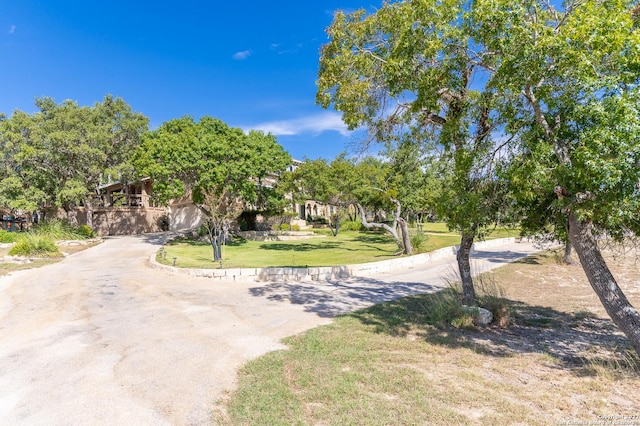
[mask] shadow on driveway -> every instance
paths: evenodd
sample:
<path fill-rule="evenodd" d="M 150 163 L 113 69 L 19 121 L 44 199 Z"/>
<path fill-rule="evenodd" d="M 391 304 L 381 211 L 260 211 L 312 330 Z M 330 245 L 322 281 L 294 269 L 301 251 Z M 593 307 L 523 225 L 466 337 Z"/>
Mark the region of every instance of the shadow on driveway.
<path fill-rule="evenodd" d="M 375 304 L 411 295 L 422 293 L 430 293 L 443 289 L 442 285 L 436 285 L 414 282 L 390 282 L 367 278 L 355 278 L 342 281 L 336 281 L 300 283 L 270 283 L 263 286 L 250 288 L 250 294 L 257 297 L 266 297 L 270 300 L 281 301 L 287 301 L 293 304 L 304 305 L 305 310 L 314 313 L 323 318 L 330 318 Z"/>

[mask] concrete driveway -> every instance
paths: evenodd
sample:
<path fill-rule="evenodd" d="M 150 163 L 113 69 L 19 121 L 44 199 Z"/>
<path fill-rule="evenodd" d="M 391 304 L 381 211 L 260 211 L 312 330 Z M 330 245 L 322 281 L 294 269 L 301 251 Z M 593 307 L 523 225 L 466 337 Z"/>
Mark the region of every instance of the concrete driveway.
<path fill-rule="evenodd" d="M 148 259 L 169 236 L 165 234 L 111 238 L 98 246 L 71 256 L 56 264 L 33 270 L 19 272 L 0 279 L 0 424 L 111 425 L 207 424 L 211 422 L 212 407 L 225 391 L 233 388 L 236 371 L 246 361 L 272 350 L 284 348 L 280 342 L 282 338 L 328 322 L 337 314 L 405 295 L 435 291 L 443 287 L 443 277 L 452 277 L 456 260 L 451 256 L 415 269 L 368 278 L 355 278 L 334 282 L 277 283 L 229 282 L 175 275 L 149 267 Z M 475 267 L 484 271 L 537 251 L 530 243 L 504 245 L 475 253 Z"/>

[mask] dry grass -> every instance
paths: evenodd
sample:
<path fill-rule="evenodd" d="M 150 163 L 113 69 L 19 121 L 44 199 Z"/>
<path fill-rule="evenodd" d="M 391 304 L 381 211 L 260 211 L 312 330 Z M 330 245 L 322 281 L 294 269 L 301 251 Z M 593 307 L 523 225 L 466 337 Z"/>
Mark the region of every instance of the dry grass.
<path fill-rule="evenodd" d="M 10 248 L 0 248 L 0 276 L 9 274 L 14 271 L 37 268 L 61 261 L 63 258 L 51 258 L 35 259 L 28 263 L 22 263 L 4 262 L 3 258 L 8 255 Z M 61 250 L 65 256 L 73 254 L 93 247 L 101 242 L 100 240 L 93 240 L 82 244 L 74 245 L 64 245 Z"/>
<path fill-rule="evenodd" d="M 465 424 L 544 425 L 566 422 L 602 422 L 608 415 L 640 424 L 640 360 L 631 350 L 626 339 L 609 320 L 579 266 L 563 266 L 555 253 L 546 252 L 494 271 L 485 281 L 493 283 L 503 290 L 512 322 L 507 328 L 494 327 L 472 330 L 433 326 L 425 319 L 438 298 L 433 295 L 411 297 L 361 311 L 337 319 L 332 325 L 318 328 L 286 340 L 291 350 L 274 352 L 248 364 L 240 373 L 238 390 L 229 397 L 220 413 L 219 422 L 226 424 L 306 424 L 321 425 L 344 424 L 363 425 L 418 424 L 441 425 Z M 610 258 L 610 265 L 632 303 L 640 307 L 640 276 L 634 256 Z"/>

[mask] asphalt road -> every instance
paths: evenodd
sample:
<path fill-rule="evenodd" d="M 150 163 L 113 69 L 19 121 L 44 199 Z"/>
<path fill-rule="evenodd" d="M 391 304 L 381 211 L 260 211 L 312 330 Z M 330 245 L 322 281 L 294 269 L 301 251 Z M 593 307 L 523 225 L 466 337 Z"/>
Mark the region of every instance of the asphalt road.
<path fill-rule="evenodd" d="M 228 390 L 233 389 L 236 370 L 248 360 L 270 351 L 283 348 L 280 339 L 331 321 L 335 315 L 402 296 L 439 290 L 455 273 L 455 258 L 451 256 L 417 268 L 365 278 L 355 278 L 332 282 L 275 283 L 229 282 L 175 275 L 148 266 L 148 259 L 166 239 L 167 234 L 111 238 L 95 247 L 68 257 L 59 263 L 38 269 L 18 272 L 0 279 L 0 424 L 37 425 L 119 425 L 210 424 L 214 403 Z M 492 269 L 536 251 L 530 243 L 513 243 L 474 253 L 473 265 L 476 270 Z"/>

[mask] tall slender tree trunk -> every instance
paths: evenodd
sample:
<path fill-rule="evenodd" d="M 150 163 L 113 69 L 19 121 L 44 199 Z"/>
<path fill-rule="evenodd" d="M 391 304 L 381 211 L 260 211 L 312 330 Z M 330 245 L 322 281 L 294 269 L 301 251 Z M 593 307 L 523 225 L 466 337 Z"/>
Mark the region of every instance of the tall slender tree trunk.
<path fill-rule="evenodd" d="M 570 241 L 566 241 L 565 244 L 563 259 L 563 263 L 570 265 L 574 263 L 572 258 L 571 255 L 573 250 L 572 249 L 572 245 Z"/>
<path fill-rule="evenodd" d="M 636 352 L 640 355 L 640 314 L 630 303 L 618 285 L 610 271 L 599 249 L 592 231 L 592 223 L 578 220 L 571 211 L 569 217 L 569 239 L 577 254 L 581 264 L 591 285 L 611 319 L 628 338 Z"/>
<path fill-rule="evenodd" d="M 470 258 L 470 254 L 474 239 L 474 233 L 463 233 L 461 239 L 460 247 L 457 253 L 457 261 L 462 285 L 463 299 L 463 304 L 471 306 L 475 306 L 475 298 L 476 298 L 473 280 L 471 273 Z"/>

